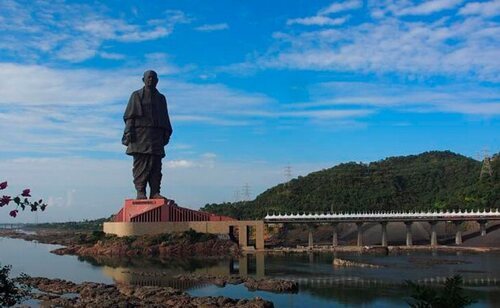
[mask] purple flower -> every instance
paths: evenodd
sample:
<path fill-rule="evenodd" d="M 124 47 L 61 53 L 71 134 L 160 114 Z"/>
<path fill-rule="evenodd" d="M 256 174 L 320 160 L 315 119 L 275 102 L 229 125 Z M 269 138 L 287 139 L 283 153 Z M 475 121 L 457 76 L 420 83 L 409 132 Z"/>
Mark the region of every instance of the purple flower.
<path fill-rule="evenodd" d="M 10 211 L 9 215 L 15 218 L 17 216 L 18 210 L 14 210 Z"/>
<path fill-rule="evenodd" d="M 24 189 L 21 195 L 24 197 L 31 197 L 30 193 L 30 189 Z"/>
<path fill-rule="evenodd" d="M 2 190 L 6 188 L 7 188 L 7 181 L 3 181 L 5 182 L 0 183 L 0 190 Z"/>
<path fill-rule="evenodd" d="M 10 196 L 4 195 L 0 200 L 0 206 L 8 205 L 12 200 Z"/>

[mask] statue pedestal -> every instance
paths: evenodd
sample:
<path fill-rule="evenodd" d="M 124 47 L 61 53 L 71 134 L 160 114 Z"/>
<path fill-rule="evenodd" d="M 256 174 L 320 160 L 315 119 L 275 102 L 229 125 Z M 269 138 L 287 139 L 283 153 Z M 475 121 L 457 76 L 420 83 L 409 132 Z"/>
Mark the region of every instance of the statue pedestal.
<path fill-rule="evenodd" d="M 181 207 L 176 204 L 174 200 L 162 199 L 126 199 L 123 207 L 116 215 L 113 222 L 175 222 L 198 221 L 218 221 L 235 220 L 230 217 L 216 215 L 211 213 L 199 211 Z"/>
<path fill-rule="evenodd" d="M 173 200 L 159 199 L 148 199 L 142 200 L 130 199 L 126 199 L 123 208 L 119 211 L 115 217 L 114 222 L 155 222 L 162 221 L 162 207 L 171 206 L 177 206 Z"/>
<path fill-rule="evenodd" d="M 136 236 L 175 232 L 184 232 L 191 229 L 197 232 L 216 234 L 228 236 L 237 227 L 239 235 L 239 244 L 242 249 L 248 248 L 248 239 L 251 233 L 248 231 L 252 228 L 255 233 L 255 249 L 259 250 L 264 249 L 264 221 L 240 221 L 230 217 L 218 215 L 206 212 L 198 211 L 178 206 L 173 200 L 161 199 L 146 199 L 142 200 L 130 199 L 126 199 L 123 207 L 115 216 L 114 221 L 103 223 L 103 231 L 107 234 L 114 234 L 118 236 Z"/>

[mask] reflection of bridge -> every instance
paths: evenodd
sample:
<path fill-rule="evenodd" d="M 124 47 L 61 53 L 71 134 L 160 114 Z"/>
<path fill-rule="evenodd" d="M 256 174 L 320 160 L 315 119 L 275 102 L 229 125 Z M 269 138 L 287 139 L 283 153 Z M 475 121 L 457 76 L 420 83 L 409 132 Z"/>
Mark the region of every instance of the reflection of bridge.
<path fill-rule="evenodd" d="M 341 213 L 291 214 L 267 214 L 264 220 L 267 223 L 306 223 L 309 227 L 309 247 L 313 247 L 313 240 L 312 231 L 315 225 L 321 223 L 330 223 L 333 227 L 333 246 L 337 246 L 338 242 L 337 227 L 339 223 L 355 223 L 357 226 L 357 245 L 362 247 L 363 232 L 362 227 L 364 223 L 371 223 L 375 222 L 380 223 L 382 230 L 381 240 L 382 246 L 387 246 L 387 223 L 402 222 L 406 224 L 406 246 L 412 246 L 412 226 L 413 222 L 428 222 L 431 227 L 431 234 L 430 241 L 432 246 L 437 245 L 436 223 L 441 222 L 446 222 L 450 221 L 454 223 L 456 228 L 455 244 L 462 244 L 462 231 L 459 226 L 465 221 L 477 221 L 480 226 L 481 236 L 486 235 L 486 222 L 493 220 L 500 220 L 500 213 L 497 208 L 496 210 L 467 211 L 429 211 L 425 212 L 419 211 L 400 212 L 396 211 L 384 212 Z"/>
<path fill-rule="evenodd" d="M 288 279 L 298 282 L 300 286 L 309 286 L 313 287 L 322 286 L 355 286 L 359 287 L 380 286 L 399 286 L 405 283 L 404 281 L 395 281 L 379 279 L 370 279 L 353 276 L 332 276 L 330 277 L 313 277 L 309 278 L 305 277 L 288 277 Z M 487 277 L 485 278 L 462 278 L 464 286 L 500 286 L 500 280 L 493 277 Z M 431 277 L 429 278 L 421 279 L 412 281 L 418 284 L 431 285 L 443 285 L 448 277 Z"/>

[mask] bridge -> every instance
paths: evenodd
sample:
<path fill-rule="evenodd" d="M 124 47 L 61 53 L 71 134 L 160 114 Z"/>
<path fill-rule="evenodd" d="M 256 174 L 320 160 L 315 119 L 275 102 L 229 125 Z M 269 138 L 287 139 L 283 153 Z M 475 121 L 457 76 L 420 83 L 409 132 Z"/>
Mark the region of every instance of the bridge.
<path fill-rule="evenodd" d="M 332 242 L 333 246 L 338 246 L 338 239 L 337 228 L 340 223 L 355 223 L 357 226 L 357 246 L 363 246 L 363 231 L 362 226 L 366 223 L 380 223 L 382 228 L 381 241 L 382 246 L 388 246 L 387 237 L 387 224 L 397 222 L 406 224 L 406 246 L 413 246 L 412 235 L 412 224 L 415 222 L 428 222 L 431 227 L 430 246 L 437 246 L 437 240 L 436 225 L 440 222 L 453 222 L 456 227 L 455 243 L 458 245 L 462 244 L 462 231 L 459 227 L 464 221 L 477 221 L 480 226 L 481 237 L 486 235 L 486 225 L 488 221 L 500 220 L 500 213 L 498 209 L 491 210 L 425 211 L 389 211 L 359 212 L 353 213 L 349 212 L 333 213 L 315 213 L 267 214 L 263 221 L 266 223 L 304 223 L 308 225 L 309 229 L 309 236 L 308 241 L 309 247 L 313 247 L 313 241 L 312 230 L 316 224 L 325 223 L 330 223 L 333 227 L 333 237 Z"/>
<path fill-rule="evenodd" d="M 20 229 L 26 226 L 25 225 L 24 223 L 23 223 L 0 223 L 0 229 Z"/>

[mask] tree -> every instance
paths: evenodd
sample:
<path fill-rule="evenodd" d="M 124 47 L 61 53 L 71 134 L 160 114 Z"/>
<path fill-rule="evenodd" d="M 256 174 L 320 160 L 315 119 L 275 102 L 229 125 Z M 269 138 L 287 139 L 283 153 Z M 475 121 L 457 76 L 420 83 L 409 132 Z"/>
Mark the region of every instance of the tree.
<path fill-rule="evenodd" d="M 9 277 L 9 273 L 11 269 L 11 266 L 4 266 L 0 268 L 0 307 L 8 306 L 12 306 L 20 302 L 29 294 L 30 288 L 25 285 L 16 285 L 15 281 Z M 21 278 L 28 277 L 24 274 L 21 274 Z"/>
<path fill-rule="evenodd" d="M 201 210 L 242 219 L 262 219 L 268 213 L 312 212 L 381 211 L 436 210 L 479 209 L 500 207 L 500 153 L 493 156 L 491 160 L 492 176 L 484 177 L 480 180 L 481 162 L 449 151 L 433 151 L 416 155 L 393 157 L 369 163 L 359 163 L 353 162 L 340 164 L 331 168 L 321 170 L 273 187 L 259 195 L 254 200 L 217 204 L 208 204 Z"/>
<path fill-rule="evenodd" d="M 26 208 L 30 208 L 32 212 L 39 210 L 44 211 L 48 204 L 43 203 L 43 199 L 37 200 L 39 201 L 32 202 L 27 198 L 31 198 L 30 189 L 27 188 L 22 191 L 23 192 L 17 195 L 18 196 L 13 197 L 9 195 L 3 195 L 0 199 L 0 207 L 8 206 L 11 202 L 16 205 L 14 209 L 9 212 L 10 216 L 15 218 L 18 214 L 20 209 L 25 210 Z M 5 190 L 8 186 L 7 181 L 3 181 L 5 182 L 0 183 L 0 190 Z"/>

